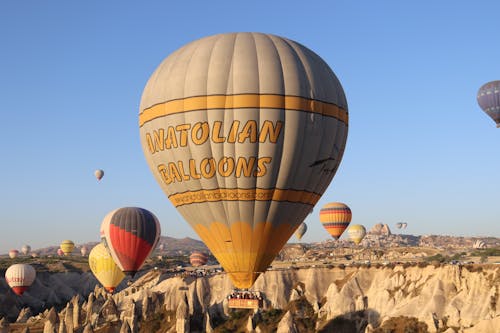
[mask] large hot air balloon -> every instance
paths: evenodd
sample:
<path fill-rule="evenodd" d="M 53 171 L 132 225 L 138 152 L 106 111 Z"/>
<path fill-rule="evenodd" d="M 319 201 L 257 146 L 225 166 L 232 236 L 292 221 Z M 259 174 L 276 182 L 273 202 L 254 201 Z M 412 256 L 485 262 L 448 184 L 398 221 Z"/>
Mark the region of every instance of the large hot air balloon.
<path fill-rule="evenodd" d="M 28 255 L 31 250 L 31 246 L 29 245 L 23 245 L 21 249 L 21 251 L 23 254 L 24 255 Z"/>
<path fill-rule="evenodd" d="M 17 258 L 19 254 L 19 251 L 16 249 L 11 249 L 8 254 L 11 259 Z"/>
<path fill-rule="evenodd" d="M 94 171 L 94 175 L 99 182 L 103 177 L 104 175 L 104 171 L 100 169 L 98 169 Z"/>
<path fill-rule="evenodd" d="M 121 269 L 117 266 L 111 255 L 106 247 L 102 242 L 93 248 L 90 252 L 88 260 L 90 268 L 95 276 L 105 289 L 111 293 L 114 292 L 115 288 L 118 286 L 125 276 Z"/>
<path fill-rule="evenodd" d="M 61 242 L 60 247 L 60 248 L 65 256 L 66 256 L 70 255 L 73 251 L 75 246 L 74 242 L 70 240 L 65 240 Z"/>
<path fill-rule="evenodd" d="M 208 258 L 207 254 L 204 253 L 199 251 L 193 251 L 191 255 L 190 256 L 190 262 L 193 267 L 198 267 L 206 264 L 208 260 Z"/>
<path fill-rule="evenodd" d="M 492 118 L 495 122 L 497 128 L 500 127 L 500 81 L 492 81 L 485 84 L 479 89 L 477 96 L 477 100 L 479 105 L 486 114 Z"/>
<path fill-rule="evenodd" d="M 21 295 L 31 286 L 34 281 L 36 277 L 36 273 L 35 269 L 31 266 L 27 264 L 14 264 L 7 269 L 5 273 L 5 278 L 7 283 L 17 295 Z"/>
<path fill-rule="evenodd" d="M 295 234 L 296 238 L 300 241 L 304 234 L 306 233 L 307 229 L 307 225 L 305 223 L 301 223 L 301 224 L 297 229 L 295 232 Z"/>
<path fill-rule="evenodd" d="M 340 237 L 351 221 L 352 215 L 350 208 L 346 204 L 338 202 L 332 202 L 334 203 L 329 203 L 322 207 L 320 211 L 320 221 L 324 227 L 332 237 L 336 240 Z"/>
<path fill-rule="evenodd" d="M 60 248 L 57 250 L 57 255 L 59 256 L 63 256 L 64 254 L 63 250 Z"/>
<path fill-rule="evenodd" d="M 347 231 L 350 239 L 357 245 L 362 241 L 366 234 L 366 230 L 364 226 L 362 225 L 357 224 L 349 227 Z"/>
<path fill-rule="evenodd" d="M 88 250 L 87 246 L 82 246 L 80 250 L 80 252 L 82 256 L 86 256 L 88 252 Z"/>
<path fill-rule="evenodd" d="M 345 148 L 348 126 L 347 104 L 342 86 L 328 65 L 316 54 L 301 44 L 285 38 L 261 33 L 228 33 L 203 38 L 186 45 L 165 59 L 151 76 L 143 92 L 139 116 L 140 136 L 146 159 L 154 176 L 169 199 L 200 237 L 228 273 L 236 288 L 250 288 L 260 273 L 265 270 L 323 194 L 337 171 Z"/>
<path fill-rule="evenodd" d="M 161 230 L 159 222 L 155 215 L 146 209 L 135 207 L 123 207 L 115 210 L 107 214 L 101 225 L 101 238 L 104 242 L 118 267 L 125 273 L 133 276 L 141 267 L 146 259 L 155 248 L 159 240 Z"/>

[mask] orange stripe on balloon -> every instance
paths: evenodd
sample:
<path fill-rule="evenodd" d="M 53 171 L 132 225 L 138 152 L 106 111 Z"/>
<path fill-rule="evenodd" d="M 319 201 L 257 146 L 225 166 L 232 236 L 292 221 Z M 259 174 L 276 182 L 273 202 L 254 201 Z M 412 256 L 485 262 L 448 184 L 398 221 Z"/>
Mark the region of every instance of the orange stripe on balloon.
<path fill-rule="evenodd" d="M 295 110 L 316 113 L 335 118 L 343 123 L 348 124 L 348 112 L 343 108 L 334 104 L 307 98 L 296 96 L 288 96 L 268 94 L 240 94 L 236 95 L 218 95 L 187 97 L 182 99 L 172 100 L 157 104 L 143 110 L 139 115 L 139 126 L 142 127 L 145 123 L 164 116 L 191 111 L 217 109 L 263 108 L 276 109 Z"/>
<path fill-rule="evenodd" d="M 214 189 L 210 190 L 206 190 L 190 191 L 171 195 L 169 198 L 175 207 L 196 203 L 214 202 L 223 201 L 283 201 L 297 203 L 301 203 L 311 205 L 315 205 L 320 198 L 320 194 L 301 190 L 283 189 Z"/>

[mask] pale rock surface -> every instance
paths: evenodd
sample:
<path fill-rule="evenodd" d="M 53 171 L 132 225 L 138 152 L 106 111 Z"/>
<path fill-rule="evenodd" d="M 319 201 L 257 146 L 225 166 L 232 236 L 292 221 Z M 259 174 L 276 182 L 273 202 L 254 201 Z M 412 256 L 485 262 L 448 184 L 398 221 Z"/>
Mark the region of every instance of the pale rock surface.
<path fill-rule="evenodd" d="M 90 323 L 87 323 L 84 327 L 83 332 L 81 333 L 94 333 L 92 326 Z"/>
<path fill-rule="evenodd" d="M 64 311 L 64 316 L 62 322 L 64 322 L 64 323 L 67 333 L 74 333 L 73 314 L 73 302 L 69 301 L 71 302 L 68 302 L 66 307 Z"/>
<path fill-rule="evenodd" d="M 189 317 L 189 309 L 185 298 L 183 298 L 179 303 L 179 304 L 176 310 L 176 323 L 175 328 L 177 333 L 186 333 L 190 332 Z"/>
<path fill-rule="evenodd" d="M 278 324 L 277 331 L 277 333 L 298 333 L 298 332 L 294 323 L 292 314 L 288 311 L 287 311 Z"/>
<path fill-rule="evenodd" d="M 474 327 L 464 329 L 464 333 L 498 333 L 500 330 L 500 316 L 498 316 L 490 320 L 482 320 L 477 323 Z"/>
<path fill-rule="evenodd" d="M 213 328 L 211 324 L 210 317 L 209 313 L 207 312 L 204 317 L 204 332 L 207 333 L 211 333 L 213 332 Z"/>
<path fill-rule="evenodd" d="M 120 317 L 120 314 L 114 301 L 112 297 L 108 297 L 105 302 L 102 306 L 98 311 L 95 327 L 99 327 L 106 323 L 118 321 Z"/>
<path fill-rule="evenodd" d="M 67 333 L 66 325 L 65 325 L 64 321 L 60 321 L 58 331 L 58 333 Z"/>
<path fill-rule="evenodd" d="M 28 307 L 22 309 L 21 310 L 16 321 L 16 323 L 25 323 L 27 322 L 29 318 L 33 316 L 31 309 Z"/>
<path fill-rule="evenodd" d="M 9 331 L 10 324 L 9 323 L 5 318 L 1 318 L 0 321 L 0 333 L 8 333 Z"/>
<path fill-rule="evenodd" d="M 43 333 L 57 333 L 57 328 L 58 318 L 59 320 L 56 310 L 52 307 L 48 312 L 45 318 Z"/>
<path fill-rule="evenodd" d="M 120 329 L 119 333 L 132 333 L 132 331 L 127 321 L 123 321 Z"/>

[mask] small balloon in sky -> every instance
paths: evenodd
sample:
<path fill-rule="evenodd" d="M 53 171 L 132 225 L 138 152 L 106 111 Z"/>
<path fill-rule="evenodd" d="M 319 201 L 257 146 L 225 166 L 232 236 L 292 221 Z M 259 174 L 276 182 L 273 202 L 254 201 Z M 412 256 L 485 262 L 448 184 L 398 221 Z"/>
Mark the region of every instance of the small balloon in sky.
<path fill-rule="evenodd" d="M 104 175 L 104 171 L 100 169 L 98 169 L 94 171 L 94 175 L 99 182 L 103 177 Z"/>
<path fill-rule="evenodd" d="M 479 105 L 486 114 L 495 121 L 497 129 L 500 126 L 500 80 L 489 82 L 481 86 L 477 94 L 477 100 Z"/>

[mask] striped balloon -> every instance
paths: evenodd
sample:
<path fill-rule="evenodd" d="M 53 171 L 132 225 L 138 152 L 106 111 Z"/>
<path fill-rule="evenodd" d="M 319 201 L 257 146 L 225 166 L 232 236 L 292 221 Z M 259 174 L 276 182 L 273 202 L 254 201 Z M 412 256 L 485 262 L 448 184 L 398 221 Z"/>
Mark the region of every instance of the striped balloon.
<path fill-rule="evenodd" d="M 208 260 L 208 256 L 204 253 L 199 251 L 194 251 L 190 256 L 190 262 L 193 267 L 198 267 L 206 264 Z"/>
<path fill-rule="evenodd" d="M 478 103 L 482 109 L 489 117 L 493 119 L 498 127 L 500 127 L 500 81 L 492 81 L 482 85 L 477 94 L 477 99 Z"/>
<path fill-rule="evenodd" d="M 115 210 L 109 213 L 104 219 L 101 225 L 101 238 L 109 250 L 114 260 L 120 269 L 125 273 L 133 276 L 142 266 L 144 262 L 157 245 L 161 232 L 160 224 L 155 215 L 146 209 L 135 207 L 123 207 Z"/>
<path fill-rule="evenodd" d="M 338 202 L 333 202 L 325 205 L 320 211 L 320 221 L 324 227 L 335 240 L 339 238 L 348 226 L 351 220 L 352 216 L 351 210 L 346 204 Z"/>

